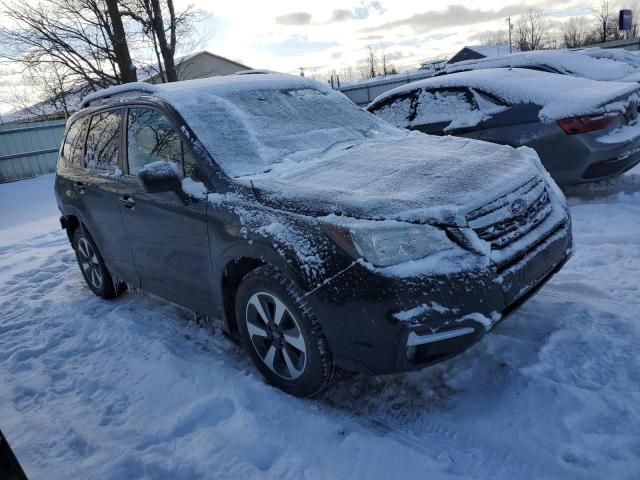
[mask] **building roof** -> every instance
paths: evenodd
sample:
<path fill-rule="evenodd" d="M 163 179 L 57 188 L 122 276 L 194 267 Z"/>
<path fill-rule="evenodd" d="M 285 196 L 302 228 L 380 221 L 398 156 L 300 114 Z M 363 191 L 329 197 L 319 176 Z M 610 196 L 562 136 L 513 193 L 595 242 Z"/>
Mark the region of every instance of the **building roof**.
<path fill-rule="evenodd" d="M 251 70 L 251 67 L 220 55 L 215 54 L 207 50 L 201 50 L 176 58 L 175 63 L 177 67 L 199 56 L 211 56 L 232 64 L 243 70 Z M 145 67 L 137 68 L 138 81 L 146 81 L 154 78 L 159 75 L 159 68 L 157 63 Z"/>
<path fill-rule="evenodd" d="M 513 52 L 519 52 L 518 48 L 512 46 L 510 52 L 510 48 L 508 44 L 494 44 L 492 45 L 479 45 L 467 46 L 463 47 L 473 51 L 485 57 L 493 57 L 506 55 Z"/>

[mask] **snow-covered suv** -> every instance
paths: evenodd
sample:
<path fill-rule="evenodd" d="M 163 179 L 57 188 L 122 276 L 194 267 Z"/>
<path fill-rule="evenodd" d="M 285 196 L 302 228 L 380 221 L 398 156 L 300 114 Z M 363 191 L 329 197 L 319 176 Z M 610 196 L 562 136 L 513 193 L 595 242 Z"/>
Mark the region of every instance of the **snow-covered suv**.
<path fill-rule="evenodd" d="M 532 151 L 460 138 L 442 138 L 396 129 L 321 84 L 295 76 L 263 74 L 235 76 L 160 85 L 130 84 L 105 90 L 84 100 L 81 110 L 69 120 L 58 163 L 55 189 L 62 220 L 89 288 L 102 298 L 114 297 L 129 284 L 219 320 L 230 335 L 240 338 L 259 371 L 273 384 L 295 395 L 314 395 L 330 383 L 336 367 L 374 374 L 417 369 L 460 353 L 487 333 L 495 323 L 545 283 L 569 257 L 572 244 L 569 215 L 563 196 Z"/>

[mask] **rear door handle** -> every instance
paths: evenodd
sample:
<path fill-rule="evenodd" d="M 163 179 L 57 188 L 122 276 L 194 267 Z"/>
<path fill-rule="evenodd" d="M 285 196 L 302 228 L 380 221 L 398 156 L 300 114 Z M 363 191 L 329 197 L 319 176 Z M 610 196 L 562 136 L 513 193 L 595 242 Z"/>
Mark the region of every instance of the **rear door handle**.
<path fill-rule="evenodd" d="M 125 196 L 120 197 L 119 200 L 120 204 L 126 208 L 131 209 L 135 208 L 135 202 L 134 198 L 125 195 Z"/>
<path fill-rule="evenodd" d="M 85 192 L 85 187 L 84 183 L 80 181 L 76 181 L 74 184 L 74 187 L 77 192 L 81 194 L 84 194 Z"/>

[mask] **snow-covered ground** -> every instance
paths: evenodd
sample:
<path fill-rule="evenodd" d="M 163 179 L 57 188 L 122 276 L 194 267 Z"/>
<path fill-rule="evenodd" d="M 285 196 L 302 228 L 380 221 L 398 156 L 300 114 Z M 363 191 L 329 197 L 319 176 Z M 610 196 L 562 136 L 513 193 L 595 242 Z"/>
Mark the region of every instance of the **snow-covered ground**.
<path fill-rule="evenodd" d="M 464 355 L 421 372 L 373 378 L 357 376 L 344 380 L 317 400 L 298 400 L 264 384 L 239 347 L 217 333 L 198 326 L 189 312 L 156 298 L 127 294 L 110 303 L 93 296 L 83 282 L 64 232 L 59 228 L 50 175 L 0 186 L 0 426 L 31 479 L 72 478 L 92 479 L 305 478 L 354 478 L 634 479 L 640 476 L 640 167 L 609 186 L 607 192 L 578 189 L 570 197 L 576 245 L 576 254 L 548 286 Z"/>

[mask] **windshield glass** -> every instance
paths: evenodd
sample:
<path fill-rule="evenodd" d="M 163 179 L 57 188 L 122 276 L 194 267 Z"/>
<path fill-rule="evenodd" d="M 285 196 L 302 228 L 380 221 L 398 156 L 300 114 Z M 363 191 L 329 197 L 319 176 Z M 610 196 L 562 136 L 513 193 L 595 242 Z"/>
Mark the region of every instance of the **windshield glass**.
<path fill-rule="evenodd" d="M 299 88 L 283 90 L 270 89 L 230 92 L 223 97 L 210 96 L 196 108 L 190 110 L 188 120 L 192 128 L 216 161 L 229 176 L 237 178 L 267 172 L 276 164 L 286 161 L 300 162 L 352 147 L 370 139 L 397 132 L 394 128 L 354 104 L 341 94 L 330 92 L 325 93 L 311 88 Z"/>

